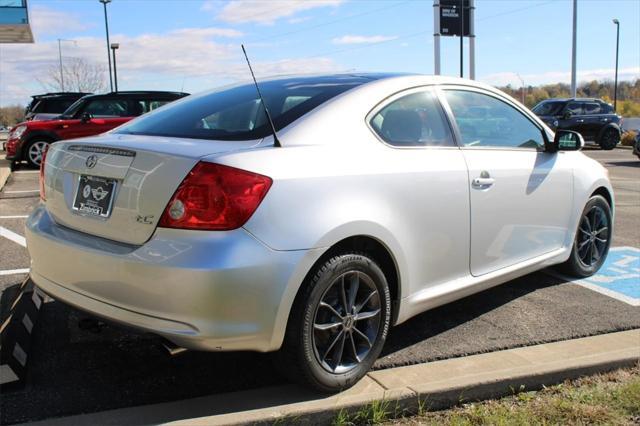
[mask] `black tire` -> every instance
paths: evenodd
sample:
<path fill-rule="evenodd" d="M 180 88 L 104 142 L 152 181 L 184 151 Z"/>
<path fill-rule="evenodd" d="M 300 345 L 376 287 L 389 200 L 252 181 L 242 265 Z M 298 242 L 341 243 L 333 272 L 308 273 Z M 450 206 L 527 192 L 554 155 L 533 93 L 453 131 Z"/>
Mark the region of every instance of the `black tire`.
<path fill-rule="evenodd" d="M 335 392 L 351 387 L 368 372 L 382 349 L 389 329 L 391 318 L 391 300 L 386 278 L 382 270 L 371 258 L 359 253 L 345 253 L 333 257 L 317 267 L 303 285 L 295 301 L 289 318 L 283 346 L 275 357 L 278 369 L 291 380 L 323 392 Z M 376 309 L 379 305 L 379 314 L 368 318 Z M 350 313 L 345 306 L 352 306 Z M 344 294 L 344 298 L 341 303 L 340 297 Z M 360 314 L 363 318 L 357 319 Z"/>
<path fill-rule="evenodd" d="M 588 277 L 596 273 L 605 261 L 609 250 L 612 236 L 612 220 L 611 209 L 607 201 L 601 195 L 597 195 L 590 198 L 585 207 L 581 215 L 572 250 L 570 257 L 565 263 L 561 265 L 561 270 L 573 277 L 581 278 Z"/>
<path fill-rule="evenodd" d="M 34 137 L 34 139 L 30 140 L 26 145 L 23 152 L 22 156 L 32 168 L 40 168 L 40 163 L 42 159 L 42 149 L 48 149 L 48 148 L 52 142 L 51 139 Z M 37 151 L 39 155 L 35 153 Z"/>
<path fill-rule="evenodd" d="M 619 131 L 616 129 L 611 127 L 604 130 L 600 137 L 598 143 L 602 150 L 613 150 L 621 140 L 621 136 Z"/>

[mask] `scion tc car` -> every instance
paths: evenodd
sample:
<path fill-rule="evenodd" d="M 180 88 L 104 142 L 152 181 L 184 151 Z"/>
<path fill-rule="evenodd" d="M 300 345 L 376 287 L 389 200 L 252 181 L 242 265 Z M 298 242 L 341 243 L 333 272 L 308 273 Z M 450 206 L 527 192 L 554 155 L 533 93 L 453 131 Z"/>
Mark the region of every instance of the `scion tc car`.
<path fill-rule="evenodd" d="M 569 99 L 550 99 L 540 102 L 532 110 L 548 125 L 553 129 L 573 130 L 580 133 L 586 140 L 593 141 L 605 150 L 613 150 L 621 140 L 622 118 L 615 113 L 611 105 L 599 99 L 587 98 L 573 98 Z"/>
<path fill-rule="evenodd" d="M 138 116 L 189 94 L 174 92 L 117 92 L 99 95 L 91 95 L 85 96 L 75 102 L 62 114 L 53 119 L 38 121 L 27 121 L 16 125 L 10 134 L 6 145 L 7 159 L 15 162 L 26 160 L 31 166 L 38 167 L 41 162 L 43 154 L 52 142 L 100 134 L 112 129 Z"/>
<path fill-rule="evenodd" d="M 28 219 L 26 233 L 33 281 L 50 296 L 99 316 L 158 334 L 182 348 L 216 351 L 277 351 L 280 366 L 291 378 L 321 390 L 332 391 L 349 387 L 365 374 L 379 354 L 390 329 L 417 314 L 550 265 L 560 265 L 567 273 L 582 277 L 595 273 L 607 256 L 613 230 L 613 192 L 604 168 L 578 151 L 584 143 L 577 132 L 551 130 L 530 111 L 503 93 L 476 82 L 460 79 L 414 75 L 363 74 L 280 78 L 260 83 L 280 143 L 276 143 L 254 84 L 240 85 L 189 97 L 100 136 L 56 143 L 49 149 L 42 171 L 42 201 Z"/>

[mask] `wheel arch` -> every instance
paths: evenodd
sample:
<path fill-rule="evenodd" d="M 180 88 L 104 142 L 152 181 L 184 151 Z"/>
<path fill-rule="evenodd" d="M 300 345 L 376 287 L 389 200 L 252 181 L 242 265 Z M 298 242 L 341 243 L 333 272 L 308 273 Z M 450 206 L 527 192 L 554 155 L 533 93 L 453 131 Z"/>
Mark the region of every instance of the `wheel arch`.
<path fill-rule="evenodd" d="M 357 252 L 367 254 L 381 267 L 387 279 L 392 301 L 392 326 L 396 322 L 400 309 L 400 301 L 403 296 L 401 268 L 393 251 L 388 245 L 375 236 L 364 234 L 358 234 L 343 238 L 325 247 L 316 254 L 317 258 L 309 264 L 304 273 L 297 276 L 303 279 L 296 279 L 295 295 L 289 299 L 290 303 L 284 303 L 278 316 L 283 320 L 277 320 L 271 344 L 272 350 L 279 349 L 284 339 L 285 330 L 290 319 L 293 306 L 297 303 L 302 292 L 303 284 L 308 281 L 318 266 L 333 256 L 346 251 Z"/>
<path fill-rule="evenodd" d="M 21 151 L 21 159 L 26 160 L 27 153 L 29 144 L 36 140 L 48 140 L 52 143 L 60 140 L 57 134 L 53 132 L 44 130 L 37 130 L 39 131 L 30 132 L 26 138 L 25 138 L 23 143 L 23 147 Z"/>
<path fill-rule="evenodd" d="M 612 195 L 606 187 L 602 186 L 601 186 L 597 188 L 591 193 L 591 194 L 589 198 L 594 197 L 592 196 L 598 195 L 602 196 L 607 202 L 612 210 L 612 212 L 614 207 L 613 204 L 613 199 Z"/>
<path fill-rule="evenodd" d="M 608 123 L 608 124 L 602 127 L 598 132 L 596 140 L 597 143 L 600 143 L 600 140 L 605 132 L 610 129 L 615 129 L 620 135 L 622 132 L 620 126 L 616 123 Z"/>

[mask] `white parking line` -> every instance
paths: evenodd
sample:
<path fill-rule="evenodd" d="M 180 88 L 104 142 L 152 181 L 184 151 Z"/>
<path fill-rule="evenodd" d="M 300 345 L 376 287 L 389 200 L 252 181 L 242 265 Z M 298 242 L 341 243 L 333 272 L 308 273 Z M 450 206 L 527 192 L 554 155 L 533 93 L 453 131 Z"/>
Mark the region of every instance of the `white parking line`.
<path fill-rule="evenodd" d="M 9 194 L 26 193 L 32 193 L 39 192 L 39 189 L 35 189 L 37 190 L 20 190 L 8 191 L 4 191 L 5 194 Z"/>
<path fill-rule="evenodd" d="M 6 270 L 0 271 L 0 276 L 13 275 L 20 274 L 24 274 L 29 273 L 29 269 L 27 267 L 26 269 L 22 269 Z"/>
<path fill-rule="evenodd" d="M 26 171 L 15 171 L 12 173 L 19 174 L 34 174 L 39 173 L 39 170 L 28 170 L 30 171 L 24 170 Z"/>
<path fill-rule="evenodd" d="M 29 216 L 27 215 L 10 215 L 8 216 L 0 216 L 0 219 L 13 219 L 26 218 Z"/>
<path fill-rule="evenodd" d="M 18 234 L 3 227 L 0 227 L 0 237 L 4 237 L 24 247 L 26 247 L 26 242 L 25 238 Z"/>

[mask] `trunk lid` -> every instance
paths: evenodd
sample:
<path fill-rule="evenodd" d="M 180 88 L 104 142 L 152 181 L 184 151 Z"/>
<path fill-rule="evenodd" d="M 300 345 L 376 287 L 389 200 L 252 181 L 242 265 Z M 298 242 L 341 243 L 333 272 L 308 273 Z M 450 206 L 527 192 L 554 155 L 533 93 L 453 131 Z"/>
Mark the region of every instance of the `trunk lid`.
<path fill-rule="evenodd" d="M 166 206 L 177 188 L 189 171 L 205 156 L 253 148 L 259 145 L 260 141 L 217 141 L 126 135 L 106 134 L 98 137 L 53 143 L 47 155 L 45 171 L 46 209 L 58 223 L 72 229 L 123 243 L 141 245 L 151 237 Z"/>

